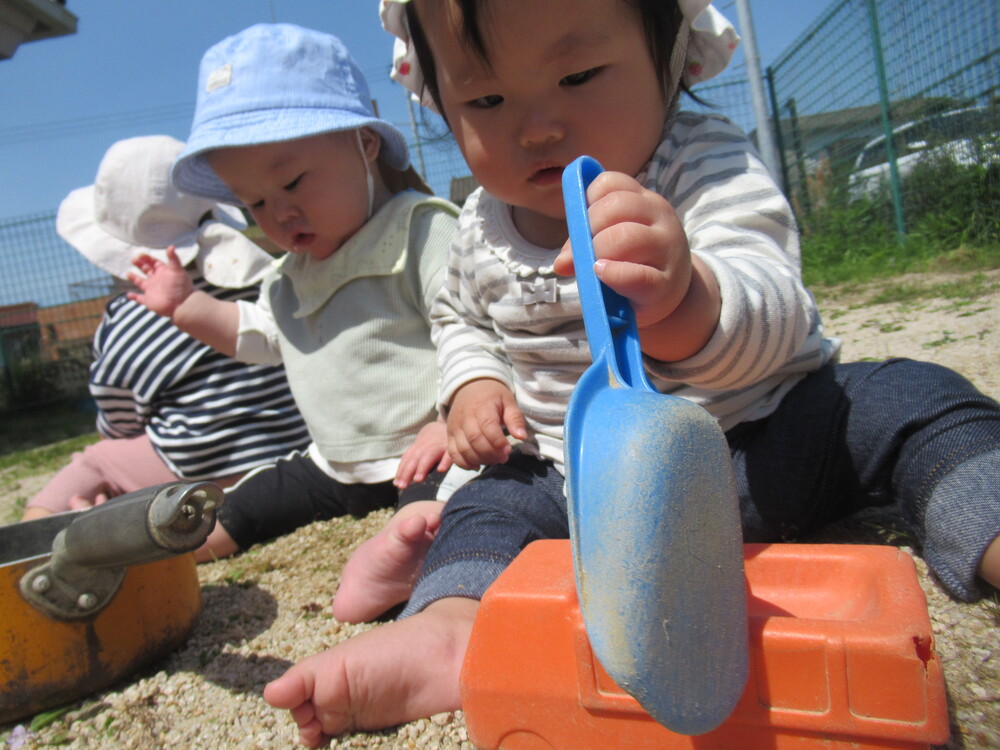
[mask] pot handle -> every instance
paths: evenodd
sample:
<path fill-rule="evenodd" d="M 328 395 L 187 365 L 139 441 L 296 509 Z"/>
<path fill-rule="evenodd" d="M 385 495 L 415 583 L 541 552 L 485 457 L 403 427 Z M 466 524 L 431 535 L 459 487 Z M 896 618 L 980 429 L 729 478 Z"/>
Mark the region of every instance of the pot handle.
<path fill-rule="evenodd" d="M 212 482 L 170 483 L 143 489 L 117 497 L 82 513 L 55 537 L 49 560 L 27 572 L 20 581 L 21 593 L 30 604 L 58 620 L 76 620 L 93 616 L 111 601 L 121 584 L 128 566 L 153 562 L 192 551 L 200 546 L 214 527 L 216 511 L 224 497 L 222 489 Z"/>

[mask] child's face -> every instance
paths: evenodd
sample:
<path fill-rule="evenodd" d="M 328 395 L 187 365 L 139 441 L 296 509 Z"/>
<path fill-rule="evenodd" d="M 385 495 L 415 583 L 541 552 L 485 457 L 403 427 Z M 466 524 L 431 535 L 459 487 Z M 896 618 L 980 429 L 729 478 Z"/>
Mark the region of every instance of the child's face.
<path fill-rule="evenodd" d="M 364 225 L 368 218 L 368 193 L 365 167 L 358 144 L 356 132 L 351 130 L 268 144 L 220 149 L 207 154 L 209 163 L 218 176 L 247 207 L 265 235 L 284 250 L 296 253 L 306 253 L 319 260 L 327 258 Z M 378 139 L 371 131 L 361 131 L 367 152 L 372 152 L 372 139 Z"/>
<path fill-rule="evenodd" d="M 667 109 L 637 12 L 621 0 L 502 0 L 487 7 L 482 27 L 492 67 L 488 69 L 458 39 L 439 0 L 424 0 L 416 5 L 436 66 L 442 106 L 451 129 L 475 177 L 489 192 L 511 205 L 564 222 L 561 182 L 562 169 L 579 155 L 592 155 L 607 169 L 634 175 L 645 165 L 658 144 Z"/>

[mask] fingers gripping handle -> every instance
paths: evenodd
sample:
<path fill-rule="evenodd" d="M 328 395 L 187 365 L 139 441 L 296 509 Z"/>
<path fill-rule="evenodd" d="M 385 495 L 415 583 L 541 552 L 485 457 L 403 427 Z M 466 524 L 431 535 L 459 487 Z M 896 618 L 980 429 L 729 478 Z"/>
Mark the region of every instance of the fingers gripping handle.
<path fill-rule="evenodd" d="M 605 170 L 595 159 L 582 155 L 565 168 L 563 175 L 563 187 L 566 215 L 584 321 L 593 361 L 599 361 L 602 357 L 607 363 L 613 380 L 626 386 L 656 392 L 645 375 L 637 326 L 634 313 L 628 300 L 602 283 L 597 277 L 594 268 L 596 258 L 589 220 L 586 190 L 596 177 Z"/>

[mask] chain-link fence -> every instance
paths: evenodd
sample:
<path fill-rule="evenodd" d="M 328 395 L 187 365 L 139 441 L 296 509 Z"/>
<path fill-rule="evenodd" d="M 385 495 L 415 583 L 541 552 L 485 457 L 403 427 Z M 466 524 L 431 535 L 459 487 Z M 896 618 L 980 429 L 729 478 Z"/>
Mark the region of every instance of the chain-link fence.
<path fill-rule="evenodd" d="M 23 408 L 47 402 L 86 396 L 91 340 L 107 300 L 121 289 L 122 283 L 96 269 L 58 236 L 54 228 L 54 212 L 11 219 L 0 224 L 0 256 L 5 264 L 0 287 L 0 412 Z"/>
<path fill-rule="evenodd" d="M 837 213 L 850 216 L 859 231 L 870 233 L 874 222 L 896 236 L 943 234 L 975 242 L 1000 240 L 998 213 L 1000 182 L 1000 28 L 1000 4 L 978 0 L 838 0 L 766 71 L 784 185 L 807 234 Z M 840 232 L 852 222 L 834 221 Z M 842 237 L 846 247 L 852 237 Z"/>

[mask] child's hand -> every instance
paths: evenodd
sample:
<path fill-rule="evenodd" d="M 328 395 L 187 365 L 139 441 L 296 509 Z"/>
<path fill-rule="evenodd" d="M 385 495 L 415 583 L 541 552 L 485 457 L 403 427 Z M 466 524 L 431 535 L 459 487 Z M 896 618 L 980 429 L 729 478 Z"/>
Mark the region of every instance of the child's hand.
<path fill-rule="evenodd" d="M 640 328 L 655 324 L 672 313 L 686 294 L 691 277 L 691 257 L 686 236 L 682 226 L 669 202 L 659 194 L 643 188 L 636 180 L 622 173 L 604 172 L 593 181 L 587 191 L 590 222 L 596 258 L 595 271 L 600 280 L 630 301 Z M 567 240 L 556 261 L 556 272 L 565 275 L 573 273 L 571 247 Z"/>
<path fill-rule="evenodd" d="M 453 462 L 447 451 L 448 439 L 446 423 L 439 421 L 435 421 L 424 426 L 420 431 L 414 443 L 404 452 L 395 476 L 394 485 L 401 490 L 406 488 L 412 482 L 423 482 L 431 471 L 446 472 Z"/>
<path fill-rule="evenodd" d="M 644 188 L 634 179 L 622 173 L 603 172 L 587 188 L 588 210 L 596 258 L 595 273 L 603 283 L 629 300 L 635 313 L 643 351 L 654 358 L 666 361 L 676 361 L 693 355 L 706 344 L 718 323 L 720 308 L 718 285 L 711 271 L 698 260 L 693 259 L 683 227 L 670 203 L 659 194 Z M 556 273 L 569 275 L 574 272 L 570 244 L 567 240 L 554 264 Z"/>
<path fill-rule="evenodd" d="M 464 469 L 474 469 L 480 466 L 506 462 L 511 450 L 504 428 L 515 438 L 523 440 L 528 437 L 524 416 L 517 404 L 513 394 L 504 384 L 492 379 L 479 379 L 462 386 L 455 394 L 452 400 L 447 421 L 448 433 L 448 451 L 455 464 Z"/>
<path fill-rule="evenodd" d="M 129 273 L 128 278 L 142 293 L 128 292 L 128 299 L 138 302 L 153 311 L 163 316 L 172 318 L 176 309 L 189 297 L 193 290 L 193 282 L 179 261 L 174 247 L 167 247 L 167 262 L 164 263 L 146 254 L 139 255 L 132 261 L 137 270 Z"/>

